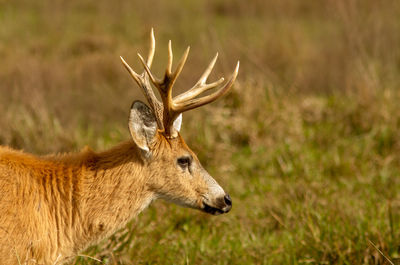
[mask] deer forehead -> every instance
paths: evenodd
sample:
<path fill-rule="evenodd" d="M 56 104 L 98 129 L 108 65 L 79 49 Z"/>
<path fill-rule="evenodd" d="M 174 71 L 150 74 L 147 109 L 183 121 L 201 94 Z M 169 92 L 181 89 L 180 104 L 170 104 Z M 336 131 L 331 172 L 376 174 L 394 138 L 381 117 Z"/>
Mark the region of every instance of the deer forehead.
<path fill-rule="evenodd" d="M 178 136 L 174 138 L 168 138 L 161 134 L 160 140 L 163 142 L 162 144 L 164 148 L 170 152 L 183 153 L 189 154 L 193 154 L 192 150 L 189 147 L 179 133 Z"/>

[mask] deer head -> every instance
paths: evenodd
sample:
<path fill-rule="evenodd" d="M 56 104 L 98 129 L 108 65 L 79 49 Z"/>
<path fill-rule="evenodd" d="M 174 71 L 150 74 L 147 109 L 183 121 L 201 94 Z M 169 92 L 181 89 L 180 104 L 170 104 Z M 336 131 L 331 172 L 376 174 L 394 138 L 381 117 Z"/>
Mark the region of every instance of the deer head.
<path fill-rule="evenodd" d="M 194 86 L 187 91 L 173 98 L 172 88 L 184 65 L 189 53 L 189 46 L 185 51 L 175 71 L 172 72 L 173 53 L 170 40 L 168 47 L 168 62 L 165 74 L 162 80 L 155 77 L 150 70 L 155 50 L 155 41 L 153 29 L 151 30 L 150 43 L 150 49 L 146 62 L 139 53 L 138 56 L 144 68 L 143 74 L 138 74 L 121 58 L 123 64 L 142 91 L 150 106 L 136 100 L 132 105 L 129 120 L 129 127 L 132 138 L 141 151 L 142 160 L 146 165 L 146 169 L 151 177 L 147 180 L 149 189 L 154 193 L 156 197 L 162 198 L 180 205 L 201 210 L 215 215 L 228 212 L 233 205 L 230 197 L 207 172 L 201 165 L 197 157 L 186 144 L 179 133 L 182 121 L 182 113 L 209 103 L 219 98 L 228 92 L 232 86 L 238 74 L 239 66 L 238 62 L 231 78 L 215 92 L 200 98 L 197 97 L 204 92 L 220 86 L 224 81 L 223 77 L 214 83 L 205 83 L 217 59 L 217 54 Z M 158 100 L 153 91 L 152 86 L 157 89 L 162 101 Z"/>

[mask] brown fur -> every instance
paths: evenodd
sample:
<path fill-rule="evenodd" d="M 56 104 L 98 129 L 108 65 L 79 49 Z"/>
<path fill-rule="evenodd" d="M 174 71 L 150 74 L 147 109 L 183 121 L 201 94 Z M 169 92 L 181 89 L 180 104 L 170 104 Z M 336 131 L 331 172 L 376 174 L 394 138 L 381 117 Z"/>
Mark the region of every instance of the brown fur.
<path fill-rule="evenodd" d="M 40 157 L 0 146 L 0 264 L 63 264 L 90 245 L 110 235 L 124 225 L 157 198 L 161 197 L 189 207 L 202 209 L 202 199 L 208 188 L 207 180 L 202 177 L 205 173 L 195 156 L 180 137 L 168 140 L 158 133 L 152 147 L 153 157 L 148 160 L 144 159 L 133 141 L 123 143 L 107 151 L 96 153 L 87 148 L 80 153 Z M 190 177 L 177 167 L 175 160 L 178 156 L 188 154 L 194 157 L 194 174 Z"/>

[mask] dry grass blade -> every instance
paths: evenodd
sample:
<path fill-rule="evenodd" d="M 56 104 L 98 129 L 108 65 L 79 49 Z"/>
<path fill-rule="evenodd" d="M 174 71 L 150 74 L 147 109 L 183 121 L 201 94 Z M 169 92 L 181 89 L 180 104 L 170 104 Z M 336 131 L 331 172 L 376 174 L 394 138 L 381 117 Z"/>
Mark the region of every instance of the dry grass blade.
<path fill-rule="evenodd" d="M 90 260 L 94 260 L 103 264 L 105 263 L 100 260 L 94 257 L 88 255 L 80 254 L 76 256 L 92 259 Z"/>
<path fill-rule="evenodd" d="M 391 265 L 395 265 L 380 249 L 370 240 L 368 238 L 368 242 L 382 255 Z"/>

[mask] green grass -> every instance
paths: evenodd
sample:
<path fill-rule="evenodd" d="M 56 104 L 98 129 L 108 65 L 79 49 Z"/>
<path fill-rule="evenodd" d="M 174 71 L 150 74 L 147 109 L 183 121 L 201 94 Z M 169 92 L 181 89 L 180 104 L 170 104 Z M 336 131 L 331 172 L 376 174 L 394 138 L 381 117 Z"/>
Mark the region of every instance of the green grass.
<path fill-rule="evenodd" d="M 133 99 L 144 99 L 119 62 L 120 54 L 137 70 L 140 66 L 135 52 L 146 53 L 150 27 L 156 30 L 157 48 L 154 70 L 161 74 L 166 62 L 167 40 L 172 39 L 176 57 L 180 56 L 186 46 L 191 44 L 191 55 L 177 85 L 177 91 L 190 87 L 202 72 L 216 51 L 221 53 L 212 79 L 229 75 L 238 59 L 242 62 L 239 77 L 232 92 L 222 100 L 201 109 L 185 114 L 182 134 L 207 169 L 231 195 L 234 207 L 229 214 L 216 217 L 158 201 L 114 236 L 89 249 L 85 254 L 109 264 L 390 264 L 377 249 L 396 262 L 400 259 L 400 72 L 400 2 L 364 0 L 346 1 L 222 1 L 126 1 L 116 4 L 106 0 L 53 2 L 48 0 L 36 2 L 21 0 L 9 2 L 0 0 L 0 143 L 39 154 L 79 150 L 87 145 L 98 151 L 129 138 L 126 122 L 128 109 Z M 79 256 L 74 264 L 101 264 L 86 256 Z"/>

